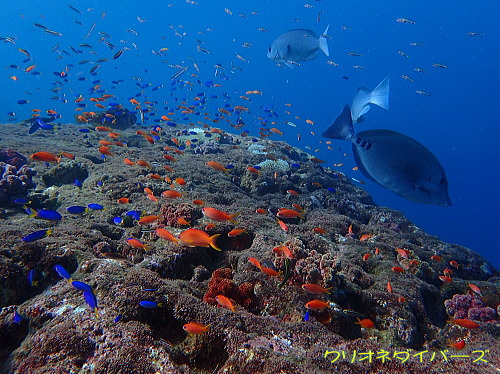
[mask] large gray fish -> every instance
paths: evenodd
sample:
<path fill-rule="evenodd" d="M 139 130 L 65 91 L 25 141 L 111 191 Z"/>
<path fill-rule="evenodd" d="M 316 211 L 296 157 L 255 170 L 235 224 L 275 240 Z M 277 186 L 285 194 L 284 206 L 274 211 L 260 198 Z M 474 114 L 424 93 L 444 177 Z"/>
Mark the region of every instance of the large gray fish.
<path fill-rule="evenodd" d="M 354 97 L 351 106 L 351 117 L 354 124 L 363 121 L 363 115 L 368 112 L 370 108 L 369 104 L 374 104 L 379 106 L 385 109 L 389 109 L 389 81 L 390 79 L 388 75 L 375 89 L 371 91 L 363 87 L 359 88 L 356 95 Z"/>
<path fill-rule="evenodd" d="M 429 150 L 415 140 L 395 131 L 380 129 L 364 131 L 354 135 L 354 132 L 349 105 L 346 105 L 342 111 L 332 124 L 322 135 L 328 138 L 352 141 L 352 148 L 355 160 L 359 168 L 365 176 L 382 186 L 389 189 L 406 199 L 420 203 L 433 204 L 446 207 L 452 205 L 448 193 L 448 182 L 443 168 L 437 159 Z"/>
<path fill-rule="evenodd" d="M 273 41 L 267 52 L 267 57 L 277 63 L 282 63 L 290 67 L 295 63 L 302 61 L 307 61 L 316 58 L 319 50 L 323 51 L 327 57 L 329 53 L 327 41 L 327 34 L 329 26 L 327 26 L 323 34 L 319 38 L 314 31 L 306 29 L 296 29 L 285 32 Z"/>

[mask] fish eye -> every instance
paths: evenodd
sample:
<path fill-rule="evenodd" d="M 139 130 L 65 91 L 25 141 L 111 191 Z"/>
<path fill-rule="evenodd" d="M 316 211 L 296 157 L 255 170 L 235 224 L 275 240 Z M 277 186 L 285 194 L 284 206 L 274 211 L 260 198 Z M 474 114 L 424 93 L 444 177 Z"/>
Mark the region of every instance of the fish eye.
<path fill-rule="evenodd" d="M 271 52 L 271 47 L 269 47 L 268 52 Z"/>
<path fill-rule="evenodd" d="M 441 179 L 440 177 L 439 183 L 442 184 L 447 184 L 447 182 L 446 178 L 442 177 Z"/>

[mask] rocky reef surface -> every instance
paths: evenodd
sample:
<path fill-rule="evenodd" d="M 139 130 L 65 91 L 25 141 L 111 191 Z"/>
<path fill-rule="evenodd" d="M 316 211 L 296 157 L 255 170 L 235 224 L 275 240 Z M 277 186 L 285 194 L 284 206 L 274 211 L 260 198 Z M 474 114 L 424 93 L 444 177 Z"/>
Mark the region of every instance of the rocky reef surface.
<path fill-rule="evenodd" d="M 122 131 L 112 139 L 102 132 L 80 133 L 81 126 L 68 124 L 53 132 L 39 132 L 28 136 L 28 125 L 3 125 L 6 145 L 27 159 L 34 152 L 70 152 L 74 159 L 62 156 L 58 164 L 27 160 L 34 183 L 25 187 L 30 208 L 56 210 L 63 215 L 59 221 L 28 217 L 22 205 L 4 203 L 0 224 L 0 308 L 0 373 L 217 373 L 497 373 L 500 369 L 499 273 L 479 255 L 459 245 L 445 243 L 419 229 L 400 212 L 375 205 L 369 195 L 340 172 L 323 167 L 321 161 L 283 142 L 235 135 L 208 128 L 190 136 L 166 125 L 156 140 L 147 138 L 148 129 L 135 126 Z M 176 237 L 189 226 L 206 231 L 223 251 L 198 246 L 193 247 L 160 238 L 154 231 L 163 227 Z M 72 280 L 90 284 L 99 304 L 93 312 Z M 204 206 L 239 215 L 232 221 L 217 222 L 203 216 Z M 66 207 L 99 204 L 105 209 L 70 214 Z M 129 211 L 158 216 L 151 223 L 139 225 Z M 184 326 L 192 321 L 208 326 L 204 332 L 187 333 Z M 38 230 L 52 230 L 44 237 L 30 242 L 21 239 Z M 71 274 L 71 281 L 64 280 L 53 268 L 60 264 Z M 281 209 L 292 209 L 298 216 L 276 220 Z M 232 311 L 216 301 L 220 294 L 236 306 Z M 303 289 L 313 283 L 327 290 L 314 294 Z M 162 191 L 182 192 L 174 198 L 162 197 Z M 313 299 L 327 302 L 325 307 L 311 307 Z M 207 162 L 220 162 L 222 170 L 207 166 Z M 143 245 L 131 245 L 130 237 Z"/>

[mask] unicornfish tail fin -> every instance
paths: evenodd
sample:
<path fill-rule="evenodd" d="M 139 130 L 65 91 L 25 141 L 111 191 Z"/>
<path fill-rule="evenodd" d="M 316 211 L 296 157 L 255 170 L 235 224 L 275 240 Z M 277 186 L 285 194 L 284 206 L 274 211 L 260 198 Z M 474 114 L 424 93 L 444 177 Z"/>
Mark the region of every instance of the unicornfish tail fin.
<path fill-rule="evenodd" d="M 328 25 L 325 30 L 323 34 L 320 36 L 319 41 L 319 47 L 322 52 L 327 56 L 329 56 L 329 51 L 327 41 L 327 34 L 329 27 L 329 25 Z"/>
<path fill-rule="evenodd" d="M 390 77 L 388 76 L 371 92 L 370 103 L 377 105 L 385 109 L 389 109 L 389 87 Z"/>

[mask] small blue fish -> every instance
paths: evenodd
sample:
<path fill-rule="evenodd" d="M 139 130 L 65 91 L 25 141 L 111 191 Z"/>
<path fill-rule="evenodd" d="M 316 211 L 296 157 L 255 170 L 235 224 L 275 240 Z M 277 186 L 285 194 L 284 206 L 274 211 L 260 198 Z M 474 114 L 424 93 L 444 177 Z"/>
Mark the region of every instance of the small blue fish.
<path fill-rule="evenodd" d="M 81 128 L 80 127 L 79 132 L 85 133 L 89 133 L 91 131 L 87 128 Z"/>
<path fill-rule="evenodd" d="M 75 288 L 79 290 L 84 292 L 88 291 L 92 292 L 92 287 L 89 285 L 83 282 L 77 281 L 71 281 L 71 285 Z"/>
<path fill-rule="evenodd" d="M 141 301 L 139 304 L 141 307 L 151 309 L 158 307 L 160 307 L 163 305 L 160 303 L 158 303 L 154 301 Z"/>
<path fill-rule="evenodd" d="M 304 317 L 304 321 L 307 322 L 309 321 L 310 317 L 310 312 L 309 310 L 305 313 Z"/>
<path fill-rule="evenodd" d="M 62 215 L 57 212 L 52 210 L 41 210 L 37 211 L 33 210 L 33 212 L 28 216 L 30 217 L 34 217 L 47 220 L 54 221 L 58 221 L 62 219 Z"/>
<path fill-rule="evenodd" d="M 39 230 L 29 234 L 21 239 L 23 240 L 21 241 L 28 242 L 33 242 L 40 239 L 44 238 L 47 236 L 52 234 L 52 229 L 45 229 L 43 230 Z"/>
<path fill-rule="evenodd" d="M 79 179 L 75 179 L 74 183 L 73 183 L 76 187 L 81 188 L 82 188 L 82 183 Z"/>
<path fill-rule="evenodd" d="M 14 203 L 24 205 L 32 203 L 28 200 L 23 198 L 18 198 L 20 199 L 16 199 L 15 198 Z"/>
<path fill-rule="evenodd" d="M 66 208 L 67 212 L 71 214 L 83 214 L 86 210 L 87 208 L 83 206 L 71 206 Z"/>
<path fill-rule="evenodd" d="M 35 269 L 31 269 L 28 275 L 28 280 L 30 284 L 31 287 L 37 287 L 39 284 L 38 277 L 38 273 Z"/>
<path fill-rule="evenodd" d="M 142 214 L 142 212 L 140 211 L 129 211 L 125 213 L 125 215 L 130 217 L 135 220 L 139 220 Z"/>
<path fill-rule="evenodd" d="M 91 310 L 95 312 L 96 317 L 98 317 L 97 311 L 98 305 L 97 299 L 92 290 L 88 291 L 84 291 L 83 294 L 85 301 L 89 306 L 91 309 Z"/>
<path fill-rule="evenodd" d="M 17 101 L 18 102 L 16 103 L 21 105 L 29 103 L 29 101 L 27 100 L 21 99 Z"/>
<path fill-rule="evenodd" d="M 18 324 L 22 321 L 22 317 L 17 311 L 17 309 L 15 309 L 14 312 L 12 322 L 16 324 Z"/>
<path fill-rule="evenodd" d="M 63 278 L 69 280 L 71 280 L 71 276 L 67 270 L 61 265 L 55 265 L 54 268 L 57 273 Z"/>
<path fill-rule="evenodd" d="M 114 320 L 114 323 L 118 323 L 122 318 L 123 317 L 120 313 Z"/>
<path fill-rule="evenodd" d="M 121 225 L 123 221 L 123 219 L 122 218 L 117 216 L 118 217 L 114 217 L 113 219 L 113 223 L 116 225 Z"/>
<path fill-rule="evenodd" d="M 105 208 L 102 205 L 98 204 L 88 204 L 88 206 L 87 207 L 92 210 L 102 210 Z"/>

